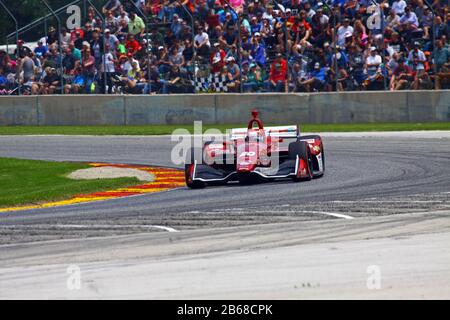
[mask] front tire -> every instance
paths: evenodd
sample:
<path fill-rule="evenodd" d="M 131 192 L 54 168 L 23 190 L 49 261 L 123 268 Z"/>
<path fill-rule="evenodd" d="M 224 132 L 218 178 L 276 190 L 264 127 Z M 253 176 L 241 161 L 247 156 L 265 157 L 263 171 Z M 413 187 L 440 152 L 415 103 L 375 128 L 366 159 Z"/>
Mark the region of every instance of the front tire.
<path fill-rule="evenodd" d="M 206 184 L 204 182 L 200 181 L 192 181 L 191 176 L 192 172 L 190 171 L 193 170 L 193 166 L 195 162 L 195 148 L 194 150 L 193 148 L 189 150 L 188 155 L 188 159 L 185 160 L 189 160 L 191 161 L 186 161 L 185 166 L 185 179 L 187 187 L 191 189 L 200 189 L 205 188 Z"/>
<path fill-rule="evenodd" d="M 297 141 L 289 144 L 288 151 L 288 156 L 290 160 L 296 160 L 298 155 L 298 159 L 303 159 L 308 166 L 308 175 L 309 176 L 300 178 L 296 177 L 293 177 L 293 181 L 310 181 L 313 177 L 313 168 L 312 157 L 307 142 L 303 141 Z"/>
<path fill-rule="evenodd" d="M 311 139 L 320 140 L 321 156 L 322 168 L 322 172 L 314 175 L 314 178 L 318 178 L 323 176 L 325 171 L 325 155 L 323 143 L 322 138 L 318 135 L 307 135 L 305 136 L 301 136 L 299 141 L 302 141 Z M 319 170 L 319 166 L 317 157 L 313 155 L 313 166 L 314 170 Z"/>

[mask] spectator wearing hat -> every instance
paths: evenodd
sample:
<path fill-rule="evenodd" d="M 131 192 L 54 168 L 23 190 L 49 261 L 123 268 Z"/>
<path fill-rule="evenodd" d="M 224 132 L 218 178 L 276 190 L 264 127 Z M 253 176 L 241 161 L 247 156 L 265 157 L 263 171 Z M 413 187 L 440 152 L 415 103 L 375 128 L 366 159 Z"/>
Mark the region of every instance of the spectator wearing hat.
<path fill-rule="evenodd" d="M 54 94 L 56 89 L 60 84 L 60 78 L 57 74 L 55 68 L 51 68 L 49 67 L 47 68 L 46 69 L 45 76 L 42 81 L 41 94 L 46 94 L 44 95 L 50 94 Z"/>
<path fill-rule="evenodd" d="M 258 31 L 252 38 L 252 42 L 251 55 L 256 63 L 260 66 L 264 68 L 266 65 L 266 49 L 263 40 L 261 39 L 261 35 Z"/>
<path fill-rule="evenodd" d="M 47 45 L 49 46 L 58 42 L 58 35 L 57 35 L 55 27 L 51 26 L 48 31 L 48 34 L 46 40 Z"/>
<path fill-rule="evenodd" d="M 306 81 L 305 80 L 307 76 L 306 68 L 303 68 L 301 64 L 299 62 L 295 62 L 290 70 L 289 77 L 289 91 L 292 92 L 298 92 L 305 91 L 303 86 L 302 85 L 302 81 Z"/>
<path fill-rule="evenodd" d="M 262 29 L 262 23 L 258 22 L 258 20 L 256 16 L 253 16 L 250 21 L 250 26 L 251 34 L 260 33 Z"/>
<path fill-rule="evenodd" d="M 174 14 L 173 17 L 173 19 L 171 23 L 170 28 L 172 32 L 178 40 L 182 29 L 182 24 L 183 20 L 179 18 L 180 17 L 176 14 Z"/>
<path fill-rule="evenodd" d="M 410 85 L 414 78 L 414 73 L 412 69 L 407 65 L 406 66 L 405 61 L 403 58 L 399 58 L 397 62 L 398 63 L 397 67 L 393 70 L 393 73 L 390 82 L 390 89 L 391 91 L 398 90 L 402 90 L 409 89 Z"/>
<path fill-rule="evenodd" d="M 74 34 L 73 40 L 71 41 L 73 42 L 75 47 L 79 50 L 82 50 L 83 48 L 83 42 L 85 42 L 80 31 L 77 30 Z"/>
<path fill-rule="evenodd" d="M 14 56 L 23 57 L 27 56 L 32 52 L 30 48 L 23 43 L 25 42 L 21 39 L 20 39 L 17 41 L 17 45 L 14 51 Z"/>
<path fill-rule="evenodd" d="M 419 49 L 420 47 L 420 43 L 418 42 L 414 42 L 413 49 L 409 52 L 408 57 L 408 62 L 409 64 L 417 74 L 418 76 L 424 73 L 425 71 L 425 64 L 427 60 L 423 51 Z"/>
<path fill-rule="evenodd" d="M 237 17 L 235 13 L 231 10 L 229 8 L 228 4 L 224 3 L 223 7 L 218 6 L 217 15 L 218 13 L 220 23 L 222 24 L 233 23 L 233 24 L 237 21 Z"/>
<path fill-rule="evenodd" d="M 221 71 L 225 64 L 224 61 L 226 55 L 225 51 L 221 48 L 219 43 L 214 43 L 214 46 L 213 51 L 210 56 L 211 73 L 214 74 L 221 72 Z"/>
<path fill-rule="evenodd" d="M 271 63 L 269 78 L 266 84 L 266 88 L 272 91 L 281 92 L 286 91 L 287 87 L 287 62 L 281 53 L 277 53 L 275 60 Z"/>
<path fill-rule="evenodd" d="M 226 59 L 227 71 L 227 86 L 229 91 L 234 92 L 238 92 L 240 88 L 240 82 L 241 72 L 238 65 L 237 65 L 234 57 L 231 56 Z"/>
<path fill-rule="evenodd" d="M 373 46 L 371 47 L 370 48 L 370 53 L 368 57 L 366 59 L 366 71 L 368 75 L 368 76 L 372 76 L 376 74 L 382 62 L 382 58 L 381 57 L 377 52 L 377 48 Z"/>
<path fill-rule="evenodd" d="M 111 47 L 109 43 L 105 43 L 105 51 L 102 56 L 101 63 L 101 67 L 100 71 L 102 79 L 100 83 L 102 93 L 112 94 L 114 85 L 113 79 L 117 75 L 116 70 L 116 64 L 118 64 L 118 61 L 115 55 L 114 50 L 111 50 Z M 105 88 L 105 82 L 103 77 L 105 76 L 106 71 L 106 82 L 107 88 Z"/>
<path fill-rule="evenodd" d="M 106 28 L 104 32 L 104 35 L 105 43 L 109 44 L 110 49 L 114 51 L 116 50 L 119 43 L 119 40 L 115 34 L 112 34 L 111 30 L 107 28 Z"/>
<path fill-rule="evenodd" d="M 127 53 L 127 60 L 123 63 L 121 67 L 122 71 L 122 74 L 127 75 L 129 71 L 133 68 L 133 65 L 136 61 L 137 65 L 137 69 L 140 70 L 140 68 L 139 61 L 135 59 L 132 53 Z"/>
<path fill-rule="evenodd" d="M 159 70 L 160 74 L 164 74 L 168 72 L 170 69 L 170 65 L 169 55 L 167 49 L 163 46 L 158 46 L 158 51 L 156 55 L 157 58 L 155 63 Z"/>
<path fill-rule="evenodd" d="M 44 56 L 47 51 L 48 51 L 48 47 L 45 45 L 44 45 L 42 40 L 39 40 L 37 46 L 34 50 L 34 52 L 36 55 L 36 56 L 40 58 L 40 57 Z"/>
<path fill-rule="evenodd" d="M 394 11 L 397 15 L 401 16 L 405 14 L 405 10 L 407 6 L 407 5 L 406 1 L 402 0 L 394 0 L 392 4 L 392 11 Z"/>
<path fill-rule="evenodd" d="M 321 67 L 320 63 L 316 62 L 314 65 L 314 69 L 308 74 L 308 78 L 304 81 L 300 81 L 300 85 L 305 88 L 306 91 L 309 92 L 315 91 L 319 91 L 323 90 L 326 86 L 327 75 L 328 69 L 327 67 Z"/>
<path fill-rule="evenodd" d="M 366 75 L 364 71 L 365 69 L 365 58 L 363 54 L 355 44 L 351 44 L 353 45 L 350 45 L 348 53 L 349 65 L 350 76 L 356 81 L 358 88 L 362 88 L 361 87 L 363 83 L 366 78 Z"/>
<path fill-rule="evenodd" d="M 340 26 L 337 31 L 338 45 L 342 47 L 345 45 L 345 38 L 348 36 L 352 36 L 354 31 L 354 29 L 350 24 L 350 19 L 346 18 L 345 18 L 343 23 L 344 24 Z"/>
<path fill-rule="evenodd" d="M 259 66 L 255 63 L 251 63 L 245 62 L 243 65 L 243 88 L 244 92 L 259 92 L 261 87 L 263 83 L 262 79 L 261 70 Z M 244 74 L 244 71 L 247 67 L 248 69 Z"/>

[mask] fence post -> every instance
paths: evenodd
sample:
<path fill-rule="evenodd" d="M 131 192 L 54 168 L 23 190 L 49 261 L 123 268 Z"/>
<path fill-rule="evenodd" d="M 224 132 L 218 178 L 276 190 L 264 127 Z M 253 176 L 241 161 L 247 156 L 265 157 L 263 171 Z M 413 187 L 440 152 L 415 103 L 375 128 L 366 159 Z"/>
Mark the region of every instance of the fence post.
<path fill-rule="evenodd" d="M 434 89 L 436 90 L 437 77 L 437 73 L 436 56 L 437 52 L 436 47 L 436 13 L 432 5 L 428 0 L 424 0 L 424 2 L 428 8 L 429 8 L 433 15 L 433 19 L 432 28 L 433 28 L 432 33 L 432 37 L 433 55 L 433 59 L 434 79 Z"/>
<path fill-rule="evenodd" d="M 337 47 L 337 38 L 336 21 L 337 17 L 334 12 L 325 1 L 323 4 L 328 10 L 331 18 L 331 15 L 333 15 L 333 27 L 332 40 L 334 51 L 334 57 L 333 61 L 334 71 L 335 82 L 336 92 L 338 92 L 338 82 L 339 84 L 338 78 L 339 69 L 338 71 Z"/>
<path fill-rule="evenodd" d="M 382 6 L 375 1 L 376 0 L 371 0 L 372 4 L 376 6 L 379 11 L 381 22 L 381 27 L 380 25 L 381 31 L 382 38 L 381 36 L 382 44 L 382 48 L 381 53 L 382 63 L 385 70 L 387 70 L 385 58 L 385 52 L 384 33 L 384 14 Z M 387 88 L 387 81 L 386 76 L 387 75 L 383 74 L 384 84 L 384 89 L 386 92 Z"/>
<path fill-rule="evenodd" d="M 17 44 L 19 39 L 18 32 L 18 22 L 16 18 L 15 17 L 4 3 L 2 0 L 0 0 L 0 3 L 1 5 L 10 17 L 14 20 L 15 26 L 16 45 L 16 61 L 17 61 L 19 54 L 18 50 L 17 49 Z M 20 83 L 19 82 L 18 91 L 19 96 L 21 93 Z"/>
<path fill-rule="evenodd" d="M 91 0 L 85 0 L 84 1 L 85 6 L 87 1 L 89 4 L 99 16 L 102 20 L 103 30 L 102 34 L 103 44 L 103 64 L 104 72 L 103 71 L 104 80 L 103 78 L 104 84 L 104 89 L 106 94 L 107 80 L 106 61 L 106 42 L 105 38 L 106 22 L 104 17 L 95 6 L 92 2 Z"/>
<path fill-rule="evenodd" d="M 145 51 L 147 59 L 147 75 L 149 83 L 149 87 L 150 85 L 151 78 L 150 71 L 150 60 L 148 52 L 149 41 L 148 34 L 148 26 L 149 22 L 147 18 L 139 6 L 137 6 L 133 0 L 130 0 L 130 2 L 133 6 L 141 15 L 142 16 L 145 23 L 145 37 L 147 42 L 146 45 Z"/>
<path fill-rule="evenodd" d="M 61 63 L 61 77 L 60 75 L 61 81 L 61 94 L 64 94 L 64 79 L 62 69 L 62 59 L 63 57 L 62 52 L 62 48 L 60 44 L 60 38 L 59 38 L 61 34 L 61 21 L 59 17 L 56 13 L 50 6 L 47 2 L 46 0 L 40 0 L 48 9 L 56 19 L 58 24 L 58 46 L 60 55 Z"/>
<path fill-rule="evenodd" d="M 183 9 L 187 14 L 190 18 L 191 22 L 192 44 L 193 50 L 194 50 L 194 54 L 193 59 L 194 59 L 192 76 L 193 76 L 194 89 L 194 93 L 195 93 L 196 83 L 196 76 L 195 72 L 196 64 L 196 52 L 194 44 L 195 44 L 195 39 L 194 20 L 195 22 L 193 15 L 192 17 L 192 13 L 187 9 L 185 5 L 184 5 L 178 0 L 176 0 Z"/>
<path fill-rule="evenodd" d="M 241 48 L 242 44 L 241 37 L 241 30 L 240 17 L 239 15 L 234 9 L 231 5 L 228 0 L 224 0 L 225 3 L 228 4 L 229 9 L 233 11 L 235 14 L 237 18 L 238 38 L 237 55 L 238 53 L 238 61 L 240 72 L 240 93 L 244 92 L 243 91 L 242 76 L 242 65 Z"/>
<path fill-rule="evenodd" d="M 285 37 L 285 55 L 287 66 L 286 81 L 285 88 L 285 92 L 288 92 L 289 84 L 289 44 L 288 37 L 289 33 L 287 29 L 287 23 L 286 10 L 277 0 L 273 0 L 273 1 L 280 9 L 283 13 L 284 14 L 283 25 Z"/>

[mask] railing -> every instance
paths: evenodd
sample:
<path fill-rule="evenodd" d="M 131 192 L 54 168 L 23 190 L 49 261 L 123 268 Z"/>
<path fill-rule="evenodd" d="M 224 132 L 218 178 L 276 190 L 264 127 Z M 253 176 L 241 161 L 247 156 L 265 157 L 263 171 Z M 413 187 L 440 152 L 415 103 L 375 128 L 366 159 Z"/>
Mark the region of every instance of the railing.
<path fill-rule="evenodd" d="M 0 0 L 0 5 L 14 21 L 15 25 L 15 32 L 11 33 L 6 36 L 7 42 L 14 37 L 17 41 L 20 35 L 24 35 L 38 27 L 44 26 L 44 35 L 46 35 L 48 25 L 50 20 L 56 20 L 59 34 L 62 27 L 62 22 L 61 17 L 70 6 L 84 4 L 85 17 L 87 5 L 91 6 L 102 21 L 102 31 L 105 31 L 105 17 L 95 6 L 92 0 L 79 0 L 73 1 L 56 10 L 50 7 L 46 0 L 40 0 L 50 13 L 40 18 L 25 26 L 19 28 L 18 21 L 4 3 Z M 340 69 L 338 61 L 338 40 L 337 27 L 341 24 L 340 15 L 336 14 L 335 8 L 331 8 L 325 0 L 323 3 L 324 7 L 328 9 L 329 15 L 333 19 L 332 34 L 332 49 L 334 52 L 330 65 L 334 75 L 334 90 L 338 91 Z M 289 90 L 290 71 L 291 69 L 290 60 L 292 52 L 292 37 L 287 26 L 287 16 L 284 7 L 276 0 L 272 0 L 273 4 L 280 8 L 282 12 L 281 20 L 283 24 L 284 40 L 285 42 L 282 47 L 284 48 L 283 54 L 288 64 L 288 69 L 286 73 L 286 91 Z M 241 25 L 242 16 L 236 12 L 228 1 L 224 0 L 237 17 L 237 34 L 238 40 L 237 51 L 238 63 L 240 71 L 240 85 L 239 92 L 243 93 L 242 68 L 242 48 Z M 387 69 L 385 53 L 386 48 L 384 40 L 385 28 L 384 9 L 378 1 L 374 0 L 370 0 L 376 8 L 377 12 L 380 17 L 381 23 L 378 28 L 381 33 L 381 48 L 382 68 Z M 149 29 L 154 27 L 158 24 L 144 12 L 140 6 L 136 5 L 134 0 L 121 1 L 130 4 L 145 22 L 145 37 L 147 41 L 147 47 L 150 43 L 149 36 Z M 424 0 L 425 5 L 433 12 L 433 24 L 432 41 L 433 57 L 436 57 L 436 36 L 435 32 L 436 26 L 436 13 L 432 5 L 428 0 Z M 194 25 L 195 17 L 179 0 L 175 0 L 181 4 L 181 8 L 189 19 L 191 25 L 192 37 L 194 40 L 195 32 Z M 196 54 L 194 54 L 194 67 L 192 73 L 192 77 L 195 87 L 196 75 Z M 384 90 L 388 90 L 387 80 L 388 80 L 385 70 L 382 72 Z M 61 71 L 61 93 L 64 93 L 64 78 Z M 103 78 L 106 91 L 107 81 L 106 68 L 105 68 Z M 150 54 L 146 52 L 147 67 L 150 67 Z M 106 41 L 104 32 L 102 32 L 103 44 L 105 48 Z M 436 87 L 436 64 L 433 64 Z M 61 60 L 63 55 L 61 50 L 61 46 L 58 47 Z M 18 90 L 19 94 L 22 92 L 19 84 Z M 150 81 L 150 72 L 148 72 L 148 81 Z"/>

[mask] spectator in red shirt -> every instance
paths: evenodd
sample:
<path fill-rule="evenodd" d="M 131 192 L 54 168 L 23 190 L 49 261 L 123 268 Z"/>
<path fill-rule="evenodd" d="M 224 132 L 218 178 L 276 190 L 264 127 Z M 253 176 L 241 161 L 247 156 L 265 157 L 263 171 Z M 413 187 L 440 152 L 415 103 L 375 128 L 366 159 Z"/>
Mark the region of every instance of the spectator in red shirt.
<path fill-rule="evenodd" d="M 129 53 L 133 54 L 140 50 L 140 45 L 138 41 L 136 41 L 134 35 L 130 34 L 126 43 L 125 46 L 127 50 L 127 53 Z"/>
<path fill-rule="evenodd" d="M 408 89 L 410 86 L 411 82 L 414 78 L 414 73 L 412 69 L 407 65 L 405 63 L 404 58 L 400 58 L 398 61 L 398 65 L 395 69 L 392 76 L 390 83 L 390 87 L 391 91 L 396 90 L 401 90 Z"/>
<path fill-rule="evenodd" d="M 271 91 L 275 90 L 277 92 L 281 92 L 285 91 L 286 86 L 287 66 L 287 62 L 283 57 L 281 53 L 278 53 L 275 60 L 272 63 L 270 69 L 270 74 L 268 82 L 268 86 Z"/>
<path fill-rule="evenodd" d="M 210 57 L 211 71 L 213 74 L 221 71 L 225 64 L 224 65 L 224 60 L 226 55 L 225 51 L 220 48 L 220 44 L 218 43 L 214 43 L 214 49 Z"/>

